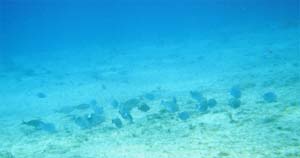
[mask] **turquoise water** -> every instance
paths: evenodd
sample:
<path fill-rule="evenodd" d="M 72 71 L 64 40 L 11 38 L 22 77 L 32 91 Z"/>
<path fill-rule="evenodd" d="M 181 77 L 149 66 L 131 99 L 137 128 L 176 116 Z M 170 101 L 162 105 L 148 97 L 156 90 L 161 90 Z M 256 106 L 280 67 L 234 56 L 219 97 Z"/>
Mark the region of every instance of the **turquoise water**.
<path fill-rule="evenodd" d="M 0 0 L 0 158 L 194 158 L 300 158 L 300 9 L 300 0 L 188 0 L 184 1 L 152 0 L 102 0 L 98 1 L 42 0 Z"/>

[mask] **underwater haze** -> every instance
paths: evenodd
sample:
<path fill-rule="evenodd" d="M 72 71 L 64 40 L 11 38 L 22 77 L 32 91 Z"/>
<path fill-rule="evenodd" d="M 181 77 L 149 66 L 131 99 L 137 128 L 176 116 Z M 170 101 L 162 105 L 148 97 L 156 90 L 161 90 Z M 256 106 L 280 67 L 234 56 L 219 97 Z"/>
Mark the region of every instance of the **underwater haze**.
<path fill-rule="evenodd" d="M 300 158 L 300 0 L 294 0 L 84 0 L 0 0 L 0 158 Z"/>

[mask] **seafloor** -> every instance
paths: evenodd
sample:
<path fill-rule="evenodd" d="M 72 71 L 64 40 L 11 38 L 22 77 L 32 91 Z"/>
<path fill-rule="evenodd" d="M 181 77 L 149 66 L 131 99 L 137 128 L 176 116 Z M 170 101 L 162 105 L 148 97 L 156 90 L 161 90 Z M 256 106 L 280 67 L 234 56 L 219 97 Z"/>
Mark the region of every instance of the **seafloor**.
<path fill-rule="evenodd" d="M 0 158 L 135 158 L 300 158 L 300 76 L 299 23 L 287 23 L 250 29 L 248 31 L 238 30 L 233 34 L 229 34 L 230 30 L 221 31 L 215 36 L 205 39 L 177 40 L 165 42 L 161 41 L 150 44 L 146 42 L 133 43 L 112 48 L 107 48 L 100 46 L 69 51 L 64 49 L 56 53 L 46 52 L 9 56 L 5 60 L 0 75 Z M 106 122 L 88 129 L 81 129 L 72 122 L 67 114 L 56 112 L 60 108 L 89 102 L 94 99 L 104 108 Z M 117 110 L 110 105 L 112 98 L 122 102 L 136 97 L 150 106 L 149 112 L 132 111 L 133 123 L 129 123 L 123 120 L 124 126 L 118 129 L 111 123 L 111 119 L 118 116 Z M 217 105 L 206 112 L 202 113 L 195 109 L 195 102 L 188 93 L 192 91 L 200 91 L 208 98 L 213 98 L 217 100 Z M 180 120 L 175 113 L 166 112 L 160 102 L 176 96 L 180 111 L 189 111 L 191 117 L 185 121 Z M 23 120 L 40 119 L 54 124 L 58 132 L 52 133 L 34 129 L 22 124 Z M 234 108 L 228 107 L 228 101 L 231 97 L 228 91 L 234 85 L 239 85 L 242 93 L 240 107 Z M 262 95 L 267 92 L 271 92 L 277 95 L 277 102 L 266 102 Z"/>

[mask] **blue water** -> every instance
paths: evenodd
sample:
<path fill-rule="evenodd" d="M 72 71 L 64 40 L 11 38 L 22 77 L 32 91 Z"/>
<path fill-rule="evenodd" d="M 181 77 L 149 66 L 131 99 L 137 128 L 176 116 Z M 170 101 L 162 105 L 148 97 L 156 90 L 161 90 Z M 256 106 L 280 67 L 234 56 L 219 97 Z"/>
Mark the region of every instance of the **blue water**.
<path fill-rule="evenodd" d="M 300 71 L 300 0 L 294 0 L 140 0 L 90 0 L 84 1 L 60 0 L 0 0 L 0 158 L 36 158 L 44 157 L 89 158 L 178 157 L 182 158 L 217 157 L 270 157 L 279 158 L 286 157 L 295 158 L 300 156 Z"/>
<path fill-rule="evenodd" d="M 144 41 L 149 43 L 161 40 L 171 41 L 175 40 L 184 41 L 185 38 L 195 38 L 206 39 L 210 36 L 218 36 L 224 27 L 232 27 L 237 30 L 244 29 L 250 31 L 251 27 L 276 23 L 280 23 L 280 21 L 293 21 L 299 19 L 299 1 L 295 0 L 291 0 L 283 1 L 279 0 L 273 1 L 264 0 L 246 1 L 231 1 L 217 0 L 212 2 L 203 0 L 189 0 L 184 2 L 178 1 L 168 2 L 170 1 L 133 1 L 119 0 L 114 2 L 106 1 L 94 1 L 90 0 L 84 3 L 80 2 L 66 1 L 38 1 L 36 0 L 24 1 L 15 0 L 11 1 L 3 0 L 1 3 L 1 33 L 4 50 L 10 53 L 18 51 L 24 52 L 29 51 L 37 52 L 42 51 L 65 49 L 74 49 L 74 47 L 87 47 L 90 45 L 100 44 L 114 46 L 118 44 Z"/>

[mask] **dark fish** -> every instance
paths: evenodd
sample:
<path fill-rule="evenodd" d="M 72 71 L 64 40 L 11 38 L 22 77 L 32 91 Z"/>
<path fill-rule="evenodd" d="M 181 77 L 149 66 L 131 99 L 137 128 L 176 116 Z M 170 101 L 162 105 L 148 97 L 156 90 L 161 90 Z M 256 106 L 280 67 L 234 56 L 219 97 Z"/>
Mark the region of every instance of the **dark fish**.
<path fill-rule="evenodd" d="M 232 98 L 230 99 L 229 100 L 228 105 L 233 108 L 235 109 L 239 107 L 240 107 L 241 103 L 242 102 L 238 99 L 236 98 Z"/>
<path fill-rule="evenodd" d="M 217 101 L 214 99 L 209 99 L 207 102 L 208 107 L 210 107 L 211 108 L 216 106 L 217 105 Z"/>
<path fill-rule="evenodd" d="M 145 98 L 149 100 L 154 100 L 155 99 L 155 95 L 152 93 L 146 93 L 142 96 Z"/>
<path fill-rule="evenodd" d="M 143 112 L 146 112 L 150 110 L 150 107 L 145 103 L 141 103 L 143 104 L 139 105 L 138 109 Z"/>
<path fill-rule="evenodd" d="M 277 95 L 275 93 L 271 92 L 268 92 L 264 94 L 263 97 L 264 100 L 269 103 L 276 102 L 277 102 Z"/>
<path fill-rule="evenodd" d="M 172 113 L 179 111 L 179 108 L 177 102 L 177 100 L 174 96 L 173 99 L 168 101 L 162 101 L 161 103 L 165 108 L 166 110 Z"/>
<path fill-rule="evenodd" d="M 101 113 L 93 113 L 89 115 L 88 116 L 88 121 L 93 125 L 98 125 L 104 122 L 105 120 L 105 118 L 103 114 Z"/>
<path fill-rule="evenodd" d="M 94 99 L 92 100 L 91 100 L 89 104 L 92 106 L 94 106 L 98 104 L 96 100 Z"/>
<path fill-rule="evenodd" d="M 106 87 L 103 83 L 101 87 L 103 90 L 106 90 Z"/>
<path fill-rule="evenodd" d="M 123 119 L 129 121 L 131 124 L 133 121 L 133 119 L 131 113 L 130 115 L 130 111 L 124 110 L 119 110 L 119 113 Z"/>
<path fill-rule="evenodd" d="M 89 103 L 84 103 L 74 106 L 66 106 L 61 108 L 57 110 L 54 111 L 56 112 L 66 114 L 68 114 L 74 111 L 75 110 L 84 110 L 91 109 L 95 111 L 101 111 L 100 108 L 97 107 L 97 103 L 96 100 L 93 100 Z"/>
<path fill-rule="evenodd" d="M 89 104 L 79 104 L 81 105 L 80 108 L 81 110 L 90 109 L 94 111 L 94 113 L 98 115 L 99 114 L 101 114 L 101 116 L 104 112 L 103 107 L 98 105 L 97 101 L 95 100 L 91 100 Z M 79 108 L 77 105 L 77 109 Z"/>
<path fill-rule="evenodd" d="M 37 130 L 42 130 L 47 132 L 52 133 L 56 132 L 56 128 L 55 128 L 54 124 L 50 123 L 47 123 L 42 121 L 38 119 L 34 120 L 26 121 L 24 121 L 21 123 L 26 125 L 29 126 L 33 127 Z"/>
<path fill-rule="evenodd" d="M 45 94 L 41 92 L 39 92 L 38 94 L 37 92 L 37 97 L 40 98 L 46 98 L 47 97 L 46 94 Z"/>
<path fill-rule="evenodd" d="M 99 125 L 105 121 L 105 119 L 104 115 L 100 114 L 93 113 L 91 114 L 87 114 L 83 116 L 79 117 L 75 117 L 74 120 L 75 124 L 76 124 L 82 128 L 83 129 L 88 129 L 96 126 Z"/>
<path fill-rule="evenodd" d="M 45 123 L 42 128 L 44 130 L 50 133 L 54 133 L 57 132 L 54 124 L 52 123 Z"/>
<path fill-rule="evenodd" d="M 111 101 L 111 104 L 113 108 L 118 108 L 119 106 L 119 102 L 118 101 L 114 99 L 114 100 Z"/>
<path fill-rule="evenodd" d="M 207 99 L 203 97 L 203 98 L 197 105 L 196 103 L 196 107 L 199 112 L 204 112 L 202 113 L 207 112 L 208 108 L 208 103 Z"/>
<path fill-rule="evenodd" d="M 74 108 L 74 109 L 83 110 L 90 108 L 91 105 L 90 104 L 82 103 L 83 104 L 76 105 Z"/>
<path fill-rule="evenodd" d="M 130 99 L 125 102 L 124 102 L 122 106 L 125 108 L 129 109 L 130 110 L 138 106 L 140 102 L 140 100 L 135 98 L 131 99 Z"/>
<path fill-rule="evenodd" d="M 44 123 L 43 121 L 36 119 L 37 120 L 24 121 L 21 123 L 29 126 L 36 127 L 37 128 L 42 126 Z"/>
<path fill-rule="evenodd" d="M 201 102 L 204 98 L 201 92 L 197 91 L 190 91 L 190 95 L 191 97 L 199 102 Z"/>
<path fill-rule="evenodd" d="M 95 105 L 91 107 L 95 114 L 103 114 L 104 112 L 103 107 L 96 105 Z"/>
<path fill-rule="evenodd" d="M 114 118 L 116 119 L 112 119 L 112 123 L 118 128 L 122 128 L 123 126 L 122 121 L 118 118 Z"/>
<path fill-rule="evenodd" d="M 91 126 L 86 116 L 82 116 L 84 117 L 74 117 L 73 120 L 75 123 L 75 124 L 79 126 L 80 128 L 85 129 L 91 128 Z"/>
<path fill-rule="evenodd" d="M 241 89 L 237 86 L 232 87 L 229 91 L 230 95 L 231 95 L 236 98 L 240 98 L 242 94 Z"/>
<path fill-rule="evenodd" d="M 57 110 L 54 111 L 58 113 L 68 114 L 72 112 L 73 110 L 74 112 L 74 107 L 72 106 L 67 106 L 63 107 Z"/>
<path fill-rule="evenodd" d="M 178 116 L 181 120 L 185 121 L 190 118 L 190 114 L 188 112 L 184 111 L 185 112 L 180 112 L 178 115 Z"/>

